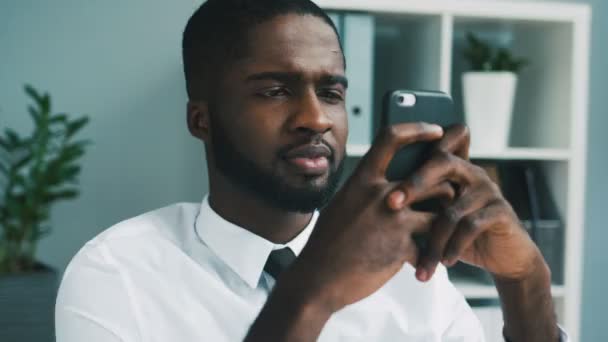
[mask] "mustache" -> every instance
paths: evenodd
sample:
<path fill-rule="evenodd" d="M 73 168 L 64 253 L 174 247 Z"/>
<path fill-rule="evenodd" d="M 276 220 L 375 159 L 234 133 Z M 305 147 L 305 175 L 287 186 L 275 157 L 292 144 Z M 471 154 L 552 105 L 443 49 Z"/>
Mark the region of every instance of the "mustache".
<path fill-rule="evenodd" d="M 320 138 L 312 138 L 303 139 L 294 143 L 289 144 L 279 149 L 278 156 L 282 158 L 286 158 L 290 151 L 300 147 L 306 146 L 310 146 L 321 145 L 325 147 L 330 151 L 330 155 L 327 158 L 332 165 L 335 161 L 335 150 L 332 145 L 323 138 L 319 137 Z"/>

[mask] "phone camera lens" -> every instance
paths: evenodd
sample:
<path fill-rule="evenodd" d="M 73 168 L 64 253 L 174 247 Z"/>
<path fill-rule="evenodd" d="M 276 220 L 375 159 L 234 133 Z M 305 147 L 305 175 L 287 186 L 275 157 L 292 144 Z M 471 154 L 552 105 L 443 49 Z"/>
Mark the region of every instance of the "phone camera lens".
<path fill-rule="evenodd" d="M 396 99 L 397 105 L 401 107 L 411 107 L 415 106 L 416 102 L 416 98 L 414 94 L 408 93 L 402 93 L 398 95 L 397 94 Z"/>

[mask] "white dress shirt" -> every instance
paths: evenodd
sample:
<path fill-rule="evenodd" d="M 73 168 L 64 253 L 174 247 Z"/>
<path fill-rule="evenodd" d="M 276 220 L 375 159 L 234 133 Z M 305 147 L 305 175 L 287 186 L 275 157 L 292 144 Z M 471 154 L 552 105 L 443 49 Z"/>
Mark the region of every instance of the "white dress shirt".
<path fill-rule="evenodd" d="M 285 245 L 277 245 L 225 220 L 214 212 L 206 197 L 200 205 L 188 203 L 177 204 L 150 212 L 120 223 L 103 232 L 85 245 L 72 260 L 63 277 L 56 304 L 56 333 L 58 342 L 136 342 L 241 341 L 264 304 L 274 284 L 274 279 L 263 270 L 270 251 L 288 246 L 297 256 L 305 245 L 318 217 L 317 212 L 307 227 L 294 239 Z M 448 279 L 446 269 L 441 266 L 430 282 L 422 283 L 415 279 L 415 270 L 407 264 L 389 282 L 373 295 L 334 314 L 322 330 L 319 341 L 458 341 L 475 342 L 484 340 L 481 325 L 462 295 Z"/>

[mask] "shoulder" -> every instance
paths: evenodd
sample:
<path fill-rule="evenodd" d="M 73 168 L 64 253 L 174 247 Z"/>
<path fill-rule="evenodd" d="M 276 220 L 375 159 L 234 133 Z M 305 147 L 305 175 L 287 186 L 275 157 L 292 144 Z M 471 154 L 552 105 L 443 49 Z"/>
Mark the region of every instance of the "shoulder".
<path fill-rule="evenodd" d="M 106 280 L 113 277 L 118 277 L 124 267 L 124 259 L 140 259 L 145 256 L 140 254 L 150 252 L 170 246 L 175 249 L 182 249 L 186 245 L 189 232 L 188 228 L 194 221 L 200 206 L 194 203 L 179 203 L 148 212 L 121 222 L 107 229 L 86 243 L 74 256 L 66 269 L 62 282 L 62 288 L 72 285 L 79 287 L 86 287 L 86 282 L 100 280 L 95 278 L 102 277 Z"/>
<path fill-rule="evenodd" d="M 169 249 L 180 251 L 186 242 L 188 231 L 187 226 L 194 220 L 200 206 L 193 203 L 179 203 L 146 213 L 119 223 L 105 230 L 84 245 L 71 260 L 63 276 L 56 301 L 56 328 L 63 334 L 71 333 L 81 326 L 83 321 L 93 322 L 96 327 L 117 336 L 125 336 L 137 331 L 137 314 L 128 279 L 134 268 L 143 267 L 153 259 Z M 115 305 L 120 302 L 126 305 Z"/>
<path fill-rule="evenodd" d="M 122 240 L 138 238 L 152 238 L 154 237 L 165 238 L 176 241 L 183 237 L 183 227 L 189 225 L 193 224 L 195 217 L 198 212 L 200 205 L 195 203 L 178 203 L 151 211 L 123 221 L 114 225 L 102 232 L 86 244 L 99 245 L 106 245 L 118 242 Z"/>

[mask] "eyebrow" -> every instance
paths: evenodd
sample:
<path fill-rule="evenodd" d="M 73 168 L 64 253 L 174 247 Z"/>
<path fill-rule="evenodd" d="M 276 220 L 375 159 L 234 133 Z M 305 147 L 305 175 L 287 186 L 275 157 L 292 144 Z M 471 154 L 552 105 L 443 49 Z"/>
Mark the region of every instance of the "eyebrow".
<path fill-rule="evenodd" d="M 302 74 L 298 73 L 282 72 L 262 72 L 260 73 L 253 74 L 247 77 L 246 81 L 249 82 L 264 80 L 274 80 L 279 81 L 285 83 L 291 83 L 303 80 Z M 339 75 L 325 75 L 320 78 L 319 83 L 326 85 L 341 84 L 345 89 L 348 88 L 348 80 L 345 76 Z"/>

